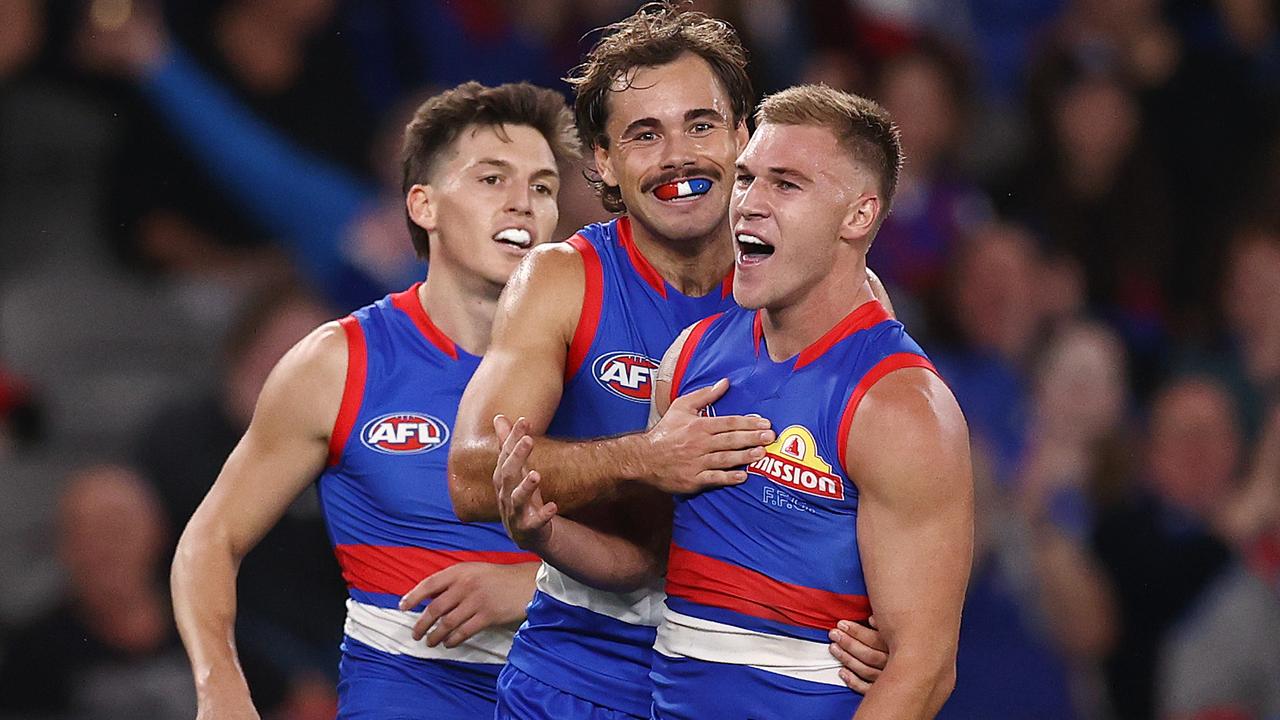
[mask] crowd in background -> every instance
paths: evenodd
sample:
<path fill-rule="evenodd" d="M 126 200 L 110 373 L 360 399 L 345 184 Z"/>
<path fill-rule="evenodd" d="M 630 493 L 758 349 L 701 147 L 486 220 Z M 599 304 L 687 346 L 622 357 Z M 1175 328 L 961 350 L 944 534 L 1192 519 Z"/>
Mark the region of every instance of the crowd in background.
<path fill-rule="evenodd" d="M 978 504 L 977 549 L 960 642 L 958 685 L 943 718 L 1280 719 L 1280 2 L 1253 0 L 705 0 L 693 5 L 732 22 L 746 40 L 758 93 L 817 80 L 878 99 L 899 122 L 907 158 L 894 207 L 869 254 L 898 311 L 958 396 L 973 435 Z M 407 285 L 424 273 L 409 244 L 399 184 L 398 140 L 409 111 L 433 92 L 472 79 L 491 84 L 524 79 L 569 92 L 561 78 L 596 37 L 585 33 L 631 13 L 635 0 L 3 0 L 0 4 L 0 579 L 0 718 L 192 718 L 195 694 L 168 605 L 167 570 L 177 536 L 249 421 L 258 390 L 278 357 L 312 327 Z M 264 718 L 332 718 L 344 592 L 314 496 L 303 496 L 241 569 L 238 650 Z M 575 168 L 561 190 L 561 236 L 605 215 Z"/>

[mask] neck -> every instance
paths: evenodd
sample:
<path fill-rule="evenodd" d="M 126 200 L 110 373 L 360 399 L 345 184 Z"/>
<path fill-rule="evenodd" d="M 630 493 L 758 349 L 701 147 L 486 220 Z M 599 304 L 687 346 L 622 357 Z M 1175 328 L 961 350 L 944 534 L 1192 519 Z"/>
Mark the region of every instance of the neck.
<path fill-rule="evenodd" d="M 674 240 L 660 236 L 632 218 L 631 222 L 632 238 L 637 248 L 664 279 L 673 287 L 686 296 L 700 297 L 719 289 L 734 264 L 734 251 L 731 239 L 727 215 L 710 234 L 691 240 Z"/>
<path fill-rule="evenodd" d="M 418 299 L 434 324 L 460 348 L 473 355 L 483 355 L 488 346 L 498 299 L 503 287 L 475 277 L 465 277 L 463 273 L 451 272 L 446 268 L 433 265 L 429 268 L 427 279 L 418 289 Z"/>
<path fill-rule="evenodd" d="M 793 357 L 827 333 L 853 310 L 874 297 L 866 277 L 865 255 L 852 267 L 834 270 L 800 296 L 762 309 L 761 316 L 766 348 L 771 358 L 777 362 Z"/>

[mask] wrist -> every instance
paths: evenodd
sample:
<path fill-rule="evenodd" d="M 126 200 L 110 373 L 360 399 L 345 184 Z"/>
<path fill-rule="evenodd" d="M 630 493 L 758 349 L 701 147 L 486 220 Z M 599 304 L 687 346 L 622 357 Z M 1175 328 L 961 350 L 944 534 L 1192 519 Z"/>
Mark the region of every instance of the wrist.
<path fill-rule="evenodd" d="M 652 486 L 655 480 L 651 461 L 653 446 L 648 431 L 621 436 L 615 440 L 616 446 L 611 454 L 617 459 L 618 476 L 614 484 L 614 489 L 623 482 L 638 483 Z"/>

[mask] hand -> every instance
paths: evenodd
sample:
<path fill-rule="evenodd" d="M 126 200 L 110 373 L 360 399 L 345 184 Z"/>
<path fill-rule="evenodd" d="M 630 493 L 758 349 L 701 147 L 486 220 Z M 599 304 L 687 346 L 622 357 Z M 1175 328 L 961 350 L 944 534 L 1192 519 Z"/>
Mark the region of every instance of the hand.
<path fill-rule="evenodd" d="M 400 599 L 399 608 L 407 611 L 427 600 L 431 600 L 413 628 L 413 638 L 420 641 L 425 637 L 427 646 L 434 647 L 442 643 L 448 648 L 456 647 L 483 629 L 515 623 L 525 618 L 525 607 L 532 598 L 537 563 L 523 563 L 511 565 L 476 562 L 457 563 L 426 578 Z"/>
<path fill-rule="evenodd" d="M 689 494 L 715 487 L 738 484 L 746 480 L 746 471 L 730 469 L 750 464 L 764 457 L 764 446 L 776 439 L 768 420 L 757 416 L 704 417 L 699 413 L 725 394 L 730 384 L 723 379 L 713 385 L 683 395 L 675 399 L 661 419 L 643 436 L 648 444 L 646 482 L 661 491 L 672 494 Z"/>
<path fill-rule="evenodd" d="M 874 619 L 868 618 L 869 625 L 843 620 L 828 633 L 832 642 L 828 650 L 843 666 L 839 673 L 841 678 L 849 688 L 861 694 L 865 694 L 887 665 L 888 657 L 888 648 L 875 626 Z"/>
<path fill-rule="evenodd" d="M 533 447 L 533 438 L 527 435 L 528 425 L 524 418 L 519 418 L 513 426 L 504 415 L 499 414 L 494 419 L 495 430 L 502 443 L 493 477 L 500 517 L 508 534 L 518 546 L 535 552 L 549 541 L 553 530 L 552 520 L 559 509 L 554 502 L 544 503 L 539 489 L 540 475 L 535 471 L 530 471 L 525 467 Z"/>
<path fill-rule="evenodd" d="M 75 40 L 77 60 L 89 70 L 114 74 L 136 79 L 144 77 L 157 68 L 169 52 L 169 39 L 160 10 L 152 0 L 141 0 L 130 7 L 128 3 L 113 3 L 102 0 L 90 2 Z M 125 13 L 115 11 L 124 7 Z"/>

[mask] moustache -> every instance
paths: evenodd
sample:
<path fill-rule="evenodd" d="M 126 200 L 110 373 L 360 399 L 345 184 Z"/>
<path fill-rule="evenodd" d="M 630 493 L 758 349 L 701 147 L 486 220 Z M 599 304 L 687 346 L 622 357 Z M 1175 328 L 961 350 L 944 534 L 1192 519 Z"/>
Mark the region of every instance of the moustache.
<path fill-rule="evenodd" d="M 713 167 L 704 168 L 694 167 L 680 170 L 671 170 L 663 172 L 641 184 L 641 191 L 649 194 L 659 187 L 677 181 L 700 177 L 709 179 L 718 183 L 722 178 L 722 174 Z"/>

